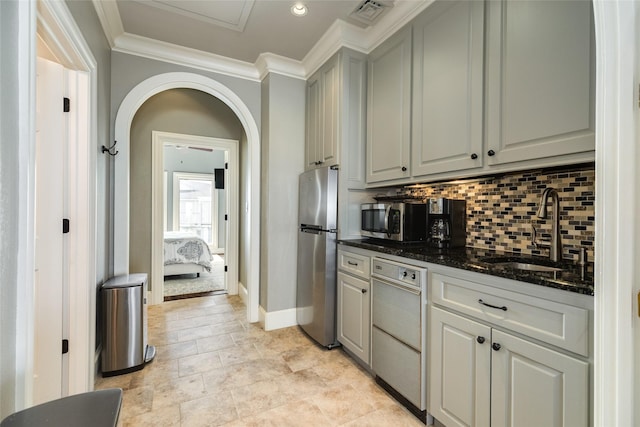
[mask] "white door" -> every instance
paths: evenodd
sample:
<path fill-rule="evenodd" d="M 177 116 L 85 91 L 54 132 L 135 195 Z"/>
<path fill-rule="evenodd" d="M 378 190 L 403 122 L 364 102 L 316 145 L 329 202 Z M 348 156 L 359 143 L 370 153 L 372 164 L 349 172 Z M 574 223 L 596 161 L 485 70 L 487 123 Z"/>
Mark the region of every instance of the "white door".
<path fill-rule="evenodd" d="M 34 367 L 34 396 L 33 403 L 37 404 L 58 398 L 65 394 L 66 382 L 63 373 L 63 362 L 68 359 L 62 355 L 63 319 L 65 294 L 64 277 L 64 245 L 62 229 L 64 206 L 65 159 L 66 143 L 65 137 L 66 127 L 63 106 L 65 71 L 61 65 L 38 57 L 37 68 L 36 155 L 36 173 L 35 244 L 36 248 L 35 261 L 35 318 Z"/>

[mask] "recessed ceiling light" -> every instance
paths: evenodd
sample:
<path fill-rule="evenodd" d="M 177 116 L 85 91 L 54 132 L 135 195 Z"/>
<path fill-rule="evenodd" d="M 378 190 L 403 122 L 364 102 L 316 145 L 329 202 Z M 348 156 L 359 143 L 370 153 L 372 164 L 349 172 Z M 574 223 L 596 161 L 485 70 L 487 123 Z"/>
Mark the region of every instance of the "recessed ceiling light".
<path fill-rule="evenodd" d="M 301 3 L 295 3 L 291 8 L 291 13 L 295 16 L 304 16 L 307 14 L 308 10 L 307 6 Z"/>

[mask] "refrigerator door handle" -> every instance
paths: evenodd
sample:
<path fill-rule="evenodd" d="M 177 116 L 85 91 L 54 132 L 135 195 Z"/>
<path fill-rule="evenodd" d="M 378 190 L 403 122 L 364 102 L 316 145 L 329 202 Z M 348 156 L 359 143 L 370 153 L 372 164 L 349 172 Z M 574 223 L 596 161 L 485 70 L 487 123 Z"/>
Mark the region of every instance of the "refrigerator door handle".
<path fill-rule="evenodd" d="M 319 234 L 324 231 L 321 226 L 316 226 L 312 225 L 302 224 L 300 227 L 300 231 L 305 233 L 318 234 Z"/>

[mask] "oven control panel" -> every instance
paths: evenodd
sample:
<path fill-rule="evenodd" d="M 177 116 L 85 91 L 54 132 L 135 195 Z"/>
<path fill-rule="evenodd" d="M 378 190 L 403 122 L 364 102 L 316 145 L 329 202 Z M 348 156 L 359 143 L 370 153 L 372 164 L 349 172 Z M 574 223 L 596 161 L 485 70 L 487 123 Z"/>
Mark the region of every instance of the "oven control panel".
<path fill-rule="evenodd" d="M 381 278 L 394 282 L 403 284 L 420 289 L 426 281 L 426 269 L 413 266 L 384 259 L 377 258 L 373 258 L 372 269 L 372 275 Z"/>

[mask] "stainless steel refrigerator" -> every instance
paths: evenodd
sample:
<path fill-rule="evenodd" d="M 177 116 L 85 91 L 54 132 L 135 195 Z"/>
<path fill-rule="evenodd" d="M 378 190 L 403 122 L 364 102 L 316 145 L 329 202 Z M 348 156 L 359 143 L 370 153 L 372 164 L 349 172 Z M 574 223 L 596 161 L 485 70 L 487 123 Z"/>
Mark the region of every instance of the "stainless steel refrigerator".
<path fill-rule="evenodd" d="M 307 334 L 323 346 L 331 348 L 337 345 L 336 338 L 336 243 L 337 221 L 337 192 L 338 170 L 325 167 L 302 173 L 299 178 L 299 222 L 297 276 L 297 322 Z"/>

